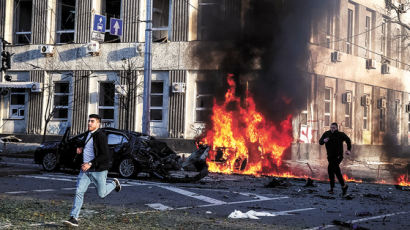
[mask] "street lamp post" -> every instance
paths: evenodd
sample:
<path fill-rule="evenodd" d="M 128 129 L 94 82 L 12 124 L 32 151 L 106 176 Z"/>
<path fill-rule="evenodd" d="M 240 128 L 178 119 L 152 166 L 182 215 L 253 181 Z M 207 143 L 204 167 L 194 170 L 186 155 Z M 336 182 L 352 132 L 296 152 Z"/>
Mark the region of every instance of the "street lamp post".
<path fill-rule="evenodd" d="M 150 101 L 151 83 L 152 61 L 152 22 L 152 0 L 146 0 L 146 21 L 145 44 L 144 67 L 144 82 L 143 105 L 142 128 L 142 133 L 149 135 L 150 133 Z"/>

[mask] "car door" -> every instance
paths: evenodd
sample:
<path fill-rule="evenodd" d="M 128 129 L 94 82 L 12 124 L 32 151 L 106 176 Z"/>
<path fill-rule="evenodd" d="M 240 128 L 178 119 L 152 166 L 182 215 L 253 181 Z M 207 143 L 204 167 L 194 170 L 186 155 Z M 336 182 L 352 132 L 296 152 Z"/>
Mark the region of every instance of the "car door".
<path fill-rule="evenodd" d="M 129 139 L 127 135 L 125 134 L 126 133 L 109 131 L 107 134 L 108 145 L 112 155 L 110 165 L 114 164 L 120 160 L 122 156 L 128 152 L 129 144 Z"/>

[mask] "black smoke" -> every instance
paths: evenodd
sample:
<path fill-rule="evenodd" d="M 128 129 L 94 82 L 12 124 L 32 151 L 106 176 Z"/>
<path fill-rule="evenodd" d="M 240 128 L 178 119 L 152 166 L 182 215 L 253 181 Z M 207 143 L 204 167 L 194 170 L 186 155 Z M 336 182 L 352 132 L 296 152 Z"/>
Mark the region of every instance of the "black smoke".
<path fill-rule="evenodd" d="M 198 46 L 195 51 L 195 58 L 205 70 L 208 66 L 217 65 L 220 73 L 208 78 L 212 81 L 219 80 L 228 73 L 235 74 L 237 82 L 242 86 L 237 92 L 238 96 L 243 96 L 245 88 L 248 88 L 254 97 L 257 105 L 257 109 L 271 120 L 279 122 L 283 120 L 290 114 L 296 114 L 306 107 L 308 91 L 310 53 L 308 47 L 312 31 L 312 25 L 320 20 L 333 1 L 329 0 L 251 0 L 247 1 L 233 0 L 213 1 L 219 3 L 224 10 L 216 11 L 199 10 L 200 24 L 199 29 L 206 27 L 205 32 L 200 30 L 202 40 L 213 40 L 208 45 Z M 226 89 L 226 84 L 221 84 L 212 90 L 218 101 L 222 99 Z M 321 31 L 327 31 L 323 27 Z M 246 86 L 245 82 L 250 82 Z M 206 22 L 206 26 L 202 26 Z"/>

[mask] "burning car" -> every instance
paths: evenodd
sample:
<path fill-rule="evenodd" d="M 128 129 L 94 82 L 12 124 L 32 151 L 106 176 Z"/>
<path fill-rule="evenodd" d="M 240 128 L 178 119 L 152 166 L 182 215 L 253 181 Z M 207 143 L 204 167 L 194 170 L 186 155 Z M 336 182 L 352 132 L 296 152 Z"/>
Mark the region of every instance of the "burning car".
<path fill-rule="evenodd" d="M 164 180 L 174 181 L 178 181 L 180 178 L 173 178 L 170 173 L 172 170 L 181 170 L 182 164 L 181 157 L 163 142 L 155 139 L 154 137 L 131 131 L 120 130 L 112 128 L 102 128 L 107 135 L 108 145 L 111 151 L 111 167 L 110 172 L 118 172 L 123 178 L 129 178 L 134 176 L 141 172 L 149 173 L 151 175 Z M 86 137 L 86 132 L 70 138 L 70 128 L 67 129 L 61 141 L 44 142 L 35 152 L 35 162 L 42 165 L 45 171 L 53 171 L 62 168 L 79 169 L 81 164 L 81 159 L 76 159 L 76 148 L 80 146 Z M 200 173 L 193 177 L 185 176 L 184 180 L 190 179 L 199 180 L 207 174 L 207 168 L 203 157 L 195 161 L 189 161 L 194 164 Z"/>

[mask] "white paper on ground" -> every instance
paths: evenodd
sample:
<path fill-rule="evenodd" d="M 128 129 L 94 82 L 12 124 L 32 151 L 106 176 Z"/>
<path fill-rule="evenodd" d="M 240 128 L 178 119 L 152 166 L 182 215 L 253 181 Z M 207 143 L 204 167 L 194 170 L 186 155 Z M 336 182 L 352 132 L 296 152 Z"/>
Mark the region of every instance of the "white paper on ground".
<path fill-rule="evenodd" d="M 258 212 L 251 210 L 245 213 L 242 212 L 238 210 L 233 211 L 228 217 L 229 218 L 237 219 L 244 218 L 255 219 L 259 219 L 258 216 L 275 216 L 277 215 L 267 212 Z"/>

